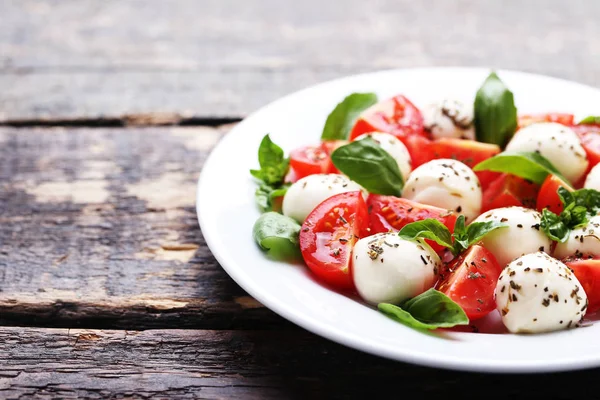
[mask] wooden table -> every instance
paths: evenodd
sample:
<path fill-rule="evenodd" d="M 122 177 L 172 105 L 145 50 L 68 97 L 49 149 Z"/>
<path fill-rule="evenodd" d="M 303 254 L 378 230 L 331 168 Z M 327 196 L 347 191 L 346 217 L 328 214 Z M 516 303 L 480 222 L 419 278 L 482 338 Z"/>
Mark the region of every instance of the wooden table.
<path fill-rule="evenodd" d="M 519 69 L 600 85 L 600 3 L 595 1 L 506 1 L 444 0 L 319 1 L 285 2 L 280 0 L 148 1 L 5 1 L 0 2 L 0 353 L 0 398 L 57 397 L 343 398 L 357 396 L 375 396 L 390 390 L 397 395 L 475 395 L 501 399 L 522 394 L 530 398 L 571 398 L 594 387 L 598 370 L 527 376 L 466 373 L 427 368 L 380 359 L 325 340 L 287 322 L 247 295 L 218 265 L 205 243 L 195 215 L 195 185 L 207 153 L 236 122 L 265 103 L 305 86 L 347 74 L 397 67 L 469 65 Z"/>

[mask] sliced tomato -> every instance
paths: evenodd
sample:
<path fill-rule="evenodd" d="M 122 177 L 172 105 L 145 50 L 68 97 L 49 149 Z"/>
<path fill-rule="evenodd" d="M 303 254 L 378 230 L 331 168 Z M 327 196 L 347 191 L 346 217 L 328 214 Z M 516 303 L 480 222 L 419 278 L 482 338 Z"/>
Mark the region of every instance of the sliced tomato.
<path fill-rule="evenodd" d="M 590 313 L 600 310 L 600 259 L 576 259 L 574 260 L 565 260 L 565 264 L 573 271 L 576 277 L 581 284 L 588 298 L 588 307 L 587 312 Z"/>
<path fill-rule="evenodd" d="M 600 125 L 589 124 L 585 124 L 581 125 L 575 125 L 571 127 L 578 135 L 580 137 L 581 143 L 586 153 L 589 163 L 587 172 L 600 162 Z"/>
<path fill-rule="evenodd" d="M 558 195 L 558 190 L 561 186 L 570 191 L 574 190 L 571 186 L 555 175 L 550 174 L 545 180 L 540 189 L 537 198 L 536 206 L 537 210 L 541 212 L 545 208 L 547 208 L 554 213 L 559 214 L 564 210 L 564 206 Z"/>
<path fill-rule="evenodd" d="M 540 186 L 532 182 L 510 174 L 502 174 L 488 185 L 488 187 L 483 191 L 482 208 L 481 213 L 492 209 L 513 206 L 519 206 L 531 208 L 535 209 Z"/>
<path fill-rule="evenodd" d="M 545 122 L 554 122 L 569 126 L 574 124 L 574 115 L 566 113 L 543 113 L 541 114 L 526 114 L 518 116 L 518 127 L 521 128 L 534 123 Z"/>
<path fill-rule="evenodd" d="M 310 213 L 302 225 L 299 237 L 301 252 L 304 260 L 309 268 L 319 279 L 337 289 L 352 289 L 354 286 L 350 269 L 351 252 L 355 241 L 359 238 L 367 235 L 368 218 L 366 205 L 361 191 L 355 191 L 335 195 L 323 201 Z"/>
<path fill-rule="evenodd" d="M 295 171 L 297 179 L 300 179 L 306 176 L 315 174 L 326 173 L 328 172 L 330 163 L 330 158 L 326 151 L 320 146 L 304 146 L 299 148 L 292 150 L 290 154 L 290 167 Z"/>
<path fill-rule="evenodd" d="M 467 140 L 455 138 L 441 138 L 432 142 L 432 150 L 434 158 L 444 158 L 455 159 L 462 162 L 471 168 L 483 161 L 488 159 L 501 152 L 500 147 L 494 144 L 484 143 L 472 140 Z M 492 181 L 497 178 L 500 174 L 495 172 L 487 171 L 475 172 L 483 189 L 487 188 Z"/>
<path fill-rule="evenodd" d="M 354 125 L 350 134 L 350 140 L 354 139 L 362 134 L 376 131 L 388 133 L 392 134 L 402 140 L 407 137 L 413 135 L 417 135 L 426 136 L 423 126 L 423 118 L 420 110 L 403 95 L 399 95 L 394 97 L 380 102 L 370 107 L 362 113 Z"/>
<path fill-rule="evenodd" d="M 284 182 L 287 183 L 292 183 L 296 182 L 299 178 L 298 178 L 296 173 L 293 168 L 290 167 L 285 177 L 284 178 Z"/>
<path fill-rule="evenodd" d="M 350 142 L 346 140 L 327 140 L 321 142 L 321 147 L 325 152 L 328 156 L 329 162 L 328 168 L 326 172 L 329 173 L 339 173 L 339 171 L 334 165 L 331 161 L 331 154 L 339 147 Z"/>
<path fill-rule="evenodd" d="M 405 137 L 403 142 L 407 148 L 411 157 L 411 165 L 413 169 L 414 169 L 423 164 L 434 159 L 433 149 L 432 147 L 433 141 L 425 137 L 418 135 L 413 135 Z"/>
<path fill-rule="evenodd" d="M 367 200 L 367 205 L 369 216 L 369 224 L 370 234 L 392 231 L 397 231 L 409 223 L 429 218 L 433 218 L 442 222 L 452 233 L 457 218 L 456 214 L 448 210 L 415 202 L 410 200 L 393 196 L 376 195 L 370 194 Z M 432 241 L 427 241 L 430 246 L 437 252 L 441 252 L 445 248 Z"/>
<path fill-rule="evenodd" d="M 452 261 L 448 266 L 448 274 L 436 284 L 436 289 L 444 293 L 460 306 L 466 313 L 470 321 L 478 319 L 486 315 L 495 309 L 494 290 L 502 269 L 491 252 L 479 245 L 473 245 L 464 253 Z"/>

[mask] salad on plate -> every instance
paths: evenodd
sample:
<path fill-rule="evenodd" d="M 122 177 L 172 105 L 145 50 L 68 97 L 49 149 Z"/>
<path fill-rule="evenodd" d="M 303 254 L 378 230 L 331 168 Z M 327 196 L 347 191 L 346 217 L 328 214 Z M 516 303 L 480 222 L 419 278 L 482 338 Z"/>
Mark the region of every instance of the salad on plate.
<path fill-rule="evenodd" d="M 258 168 L 250 171 L 257 183 L 255 201 L 262 213 L 253 227 L 253 238 L 268 257 L 285 262 L 302 262 L 319 282 L 340 293 L 358 295 L 365 303 L 401 323 L 420 330 L 453 329 L 496 315 L 509 333 L 540 333 L 579 327 L 600 307 L 600 117 L 590 116 L 577 121 L 574 115 L 553 110 L 543 114 L 519 114 L 511 91 L 493 71 L 476 92 L 472 103 L 446 97 L 418 107 L 402 94 L 381 100 L 373 93 L 352 93 L 342 100 L 326 118 L 320 143 L 309 143 L 286 154 L 266 133 L 258 148 Z"/>

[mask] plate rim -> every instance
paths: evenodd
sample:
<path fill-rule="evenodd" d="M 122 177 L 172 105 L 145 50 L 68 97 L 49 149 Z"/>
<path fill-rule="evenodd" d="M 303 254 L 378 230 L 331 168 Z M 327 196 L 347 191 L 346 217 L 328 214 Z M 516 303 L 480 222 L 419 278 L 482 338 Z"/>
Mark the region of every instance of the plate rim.
<path fill-rule="evenodd" d="M 363 77 L 388 73 L 398 73 L 414 71 L 433 73 L 443 71 L 447 72 L 452 71 L 471 72 L 479 74 L 494 71 L 500 75 L 509 74 L 542 78 L 588 90 L 600 92 L 598 88 L 578 82 L 553 76 L 511 69 L 459 66 L 435 66 L 427 67 L 393 68 L 343 76 L 338 78 L 319 82 L 296 91 L 291 92 L 268 103 L 250 113 L 225 135 L 219 141 L 210 151 L 200 171 L 196 189 L 196 215 L 204 239 L 212 255 L 227 274 L 244 290 L 267 308 L 287 320 L 312 333 L 355 350 L 367 353 L 390 360 L 428 367 L 467 372 L 494 373 L 532 373 L 562 372 L 586 369 L 600 366 L 600 356 L 585 358 L 577 357 L 567 360 L 563 360 L 558 364 L 539 365 L 539 361 L 520 361 L 517 366 L 510 360 L 496 360 L 492 361 L 470 358 L 462 360 L 441 357 L 436 353 L 414 352 L 385 352 L 365 342 L 360 341 L 348 334 L 340 334 L 336 328 L 324 328 L 319 321 L 295 312 L 284 304 L 278 302 L 268 294 L 260 291 L 243 278 L 243 271 L 227 265 L 230 261 L 224 252 L 215 251 L 217 240 L 211 232 L 207 233 L 205 228 L 207 224 L 201 212 L 202 197 L 200 194 L 204 185 L 204 171 L 214 163 L 216 150 L 227 145 L 231 133 L 241 129 L 258 114 L 266 112 L 275 105 L 301 93 L 331 84 L 340 83 Z"/>

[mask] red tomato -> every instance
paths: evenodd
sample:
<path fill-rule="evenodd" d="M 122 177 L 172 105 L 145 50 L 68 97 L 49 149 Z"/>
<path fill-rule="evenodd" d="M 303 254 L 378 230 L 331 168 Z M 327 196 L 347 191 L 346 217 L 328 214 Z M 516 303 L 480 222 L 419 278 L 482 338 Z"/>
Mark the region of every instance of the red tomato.
<path fill-rule="evenodd" d="M 323 281 L 338 289 L 352 289 L 354 286 L 350 269 L 351 251 L 355 242 L 359 237 L 366 236 L 367 232 L 368 217 L 366 204 L 360 191 L 355 191 L 335 195 L 323 201 L 309 214 L 302 226 L 299 237 L 301 253 L 307 265 L 315 275 Z"/>
<path fill-rule="evenodd" d="M 376 195 L 372 194 L 367 198 L 367 205 L 369 216 L 369 222 L 370 234 L 392 231 L 397 231 L 409 223 L 429 218 L 434 218 L 442 222 L 452 233 L 454 230 L 454 225 L 457 218 L 456 214 L 448 210 L 415 202 L 410 200 L 393 196 Z M 434 242 L 429 240 L 427 241 L 436 252 L 442 251 L 445 247 L 441 246 Z"/>
<path fill-rule="evenodd" d="M 578 135 L 580 137 L 581 143 L 586 153 L 589 163 L 587 172 L 597 164 L 600 162 L 600 125 L 588 124 L 590 125 L 575 125 L 571 127 Z"/>
<path fill-rule="evenodd" d="M 425 136 L 423 125 L 423 118 L 421 113 L 404 95 L 399 95 L 392 98 L 385 100 L 374 105 L 364 111 L 356 122 L 350 134 L 350 141 L 362 134 L 377 131 L 393 134 L 401 140 L 408 136 L 415 135 Z"/>
<path fill-rule="evenodd" d="M 339 171 L 334 165 L 331 161 L 330 157 L 334 150 L 350 142 L 346 140 L 326 140 L 321 143 L 321 147 L 325 152 L 328 156 L 329 161 L 328 166 L 327 173 L 339 173 Z"/>
<path fill-rule="evenodd" d="M 494 290 L 502 269 L 492 254 L 486 249 L 479 245 L 473 245 L 464 253 L 452 261 L 448 266 L 448 274 L 436 284 L 436 289 L 444 293 L 460 306 L 466 313 L 470 321 L 483 317 L 495 309 L 496 305 L 494 297 Z"/>
<path fill-rule="evenodd" d="M 492 209 L 513 206 L 519 206 L 531 208 L 535 208 L 540 187 L 539 185 L 516 176 L 508 174 L 501 174 L 498 178 L 491 182 L 487 188 L 483 191 L 482 208 L 481 213 Z"/>
<path fill-rule="evenodd" d="M 500 147 L 494 144 L 482 143 L 477 141 L 454 138 L 441 138 L 432 142 L 433 159 L 444 158 L 455 159 L 462 162 L 471 168 L 483 161 L 488 159 L 501 152 Z M 489 171 L 481 171 L 476 173 L 483 189 L 484 189 L 496 178 L 501 174 Z"/>
<path fill-rule="evenodd" d="M 330 162 L 330 157 L 321 146 L 303 146 L 290 152 L 290 166 L 295 172 L 297 180 L 309 175 L 323 173 L 328 173 Z"/>
<path fill-rule="evenodd" d="M 565 113 L 548 113 L 546 114 L 528 114 L 522 115 L 518 117 L 518 128 L 524 127 L 533 123 L 544 122 L 554 122 L 569 126 L 574 124 L 574 115 Z"/>
<path fill-rule="evenodd" d="M 433 141 L 425 137 L 418 135 L 407 136 L 404 140 L 404 143 L 411 156 L 411 164 L 412 170 L 423 164 L 434 159 L 434 155 L 432 151 L 432 147 Z"/>
<path fill-rule="evenodd" d="M 545 180 L 540 189 L 537 199 L 536 206 L 537 210 L 541 212 L 545 208 L 547 208 L 554 213 L 559 214 L 564 210 L 564 206 L 558 195 L 558 190 L 561 186 L 570 191 L 574 190 L 570 185 L 566 183 L 561 179 L 554 175 L 550 174 Z"/>
<path fill-rule="evenodd" d="M 565 260 L 565 264 L 572 270 L 582 286 L 588 298 L 588 307 L 587 312 L 590 313 L 600 310 L 600 260 L 596 259 L 577 259 L 573 260 Z"/>

